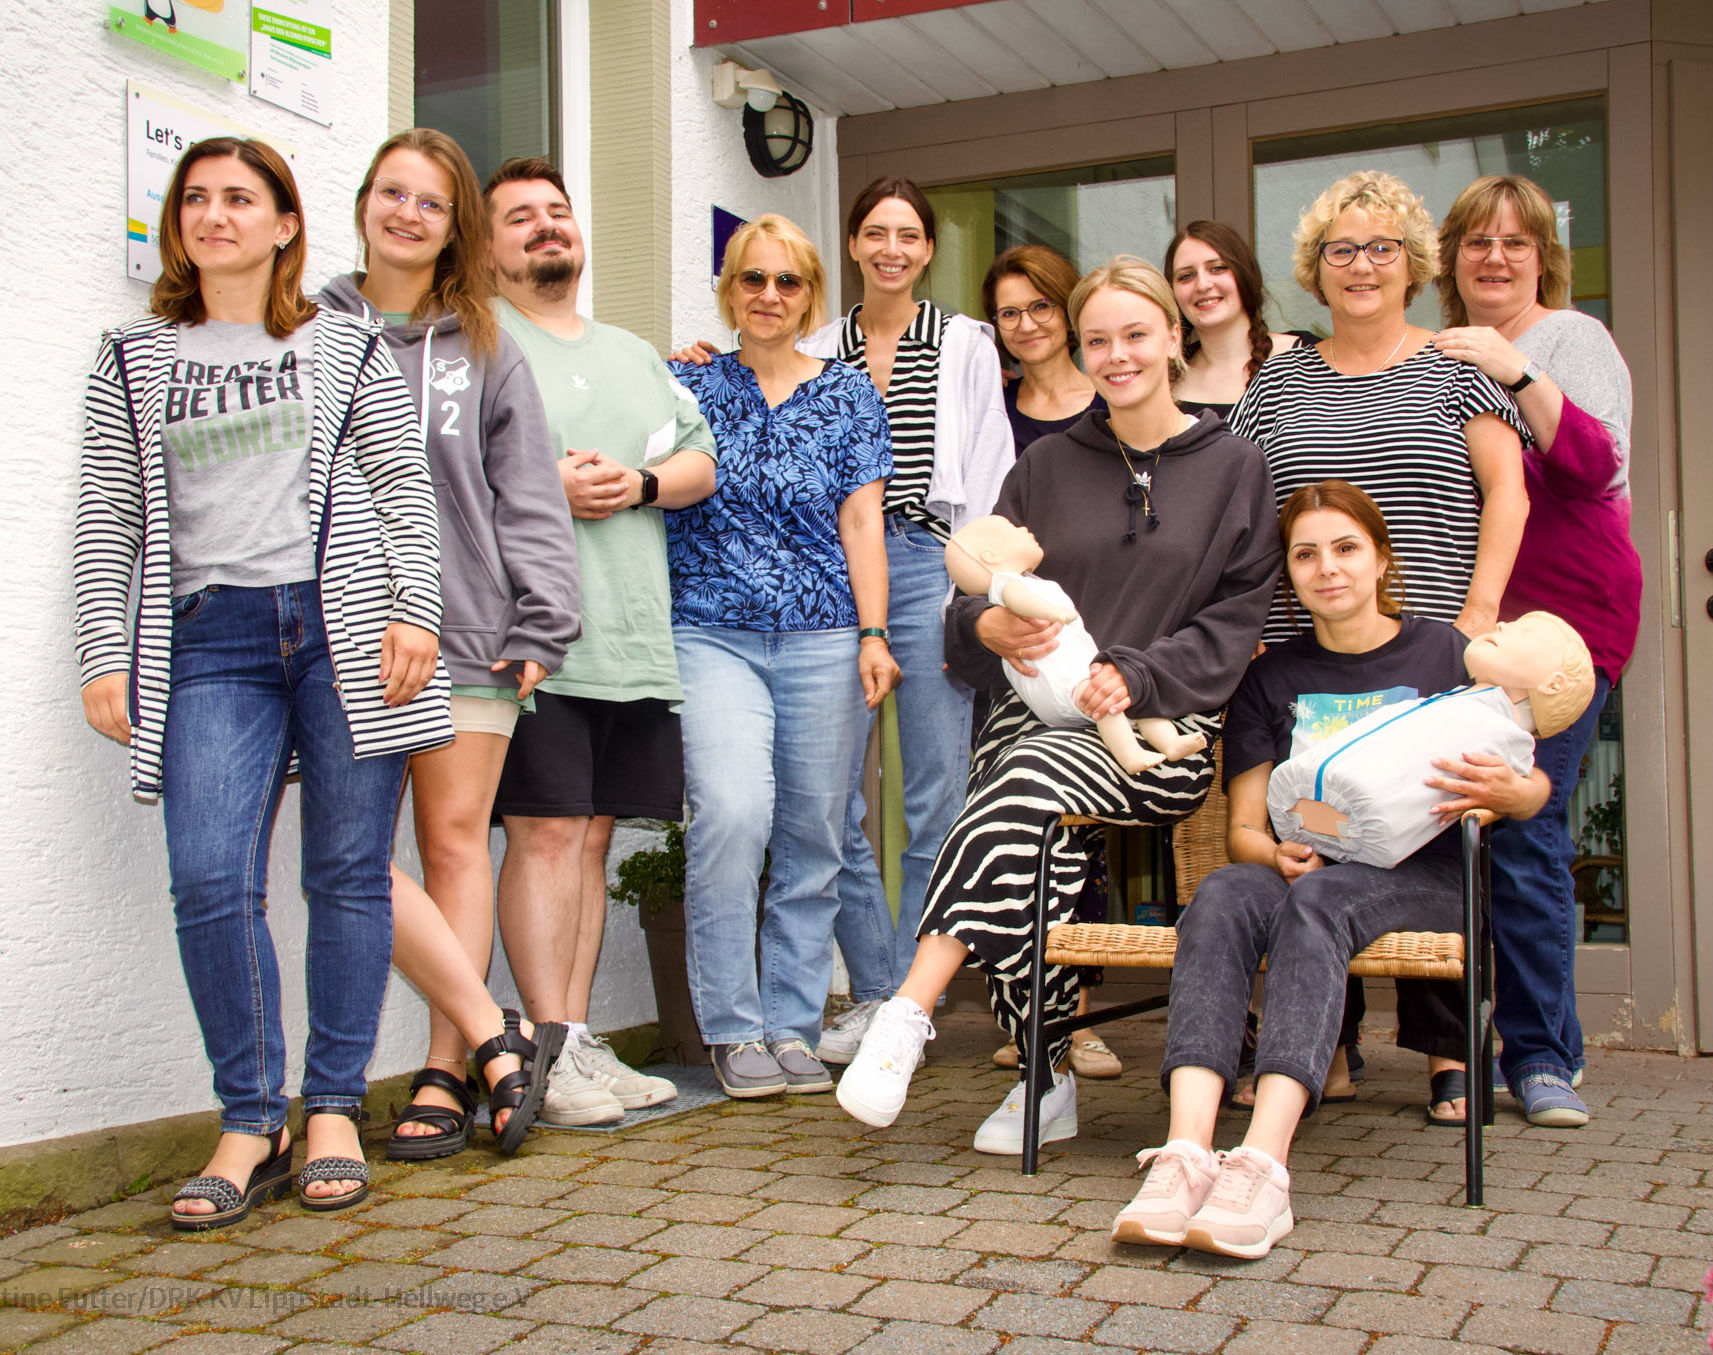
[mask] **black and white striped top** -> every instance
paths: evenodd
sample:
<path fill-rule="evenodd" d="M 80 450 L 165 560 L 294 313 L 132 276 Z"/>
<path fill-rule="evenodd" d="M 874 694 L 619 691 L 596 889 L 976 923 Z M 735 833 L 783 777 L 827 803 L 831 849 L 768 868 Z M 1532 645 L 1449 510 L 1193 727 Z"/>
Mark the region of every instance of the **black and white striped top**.
<path fill-rule="evenodd" d="M 314 319 L 313 356 L 316 374 L 310 433 L 310 515 L 327 637 L 356 757 L 418 751 L 451 742 L 447 672 L 437 658 L 434 679 L 405 706 L 387 707 L 375 675 L 385 628 L 396 620 L 438 632 L 441 620 L 438 517 L 417 411 L 394 360 L 379 339 L 383 325 L 323 309 Z M 151 315 L 104 335 L 89 379 L 73 552 L 76 645 L 83 684 L 112 673 L 128 673 L 132 792 L 140 800 L 159 796 L 172 655 L 170 511 L 162 441 L 163 414 L 178 338 L 174 323 Z M 132 602 L 131 578 L 140 565 L 140 585 Z"/>
<path fill-rule="evenodd" d="M 931 301 L 920 302 L 915 319 L 899 341 L 884 404 L 890 425 L 894 471 L 883 496 L 883 512 L 900 515 L 923 525 L 943 541 L 950 536 L 950 525 L 925 505 L 934 463 L 935 415 L 942 338 L 949 317 Z M 865 335 L 857 322 L 860 303 L 847 314 L 840 329 L 838 356 L 868 376 Z"/>
<path fill-rule="evenodd" d="M 1306 344 L 1268 359 L 1229 419 L 1232 432 L 1257 444 L 1266 456 L 1279 504 L 1304 485 L 1335 477 L 1357 485 L 1375 499 L 1387 521 L 1409 611 L 1449 623 L 1461 612 L 1475 563 L 1482 502 L 1463 429 L 1477 414 L 1495 413 L 1527 440 L 1528 434 L 1508 393 L 1473 366 L 1445 356 L 1430 345 L 1394 366 L 1369 375 L 1347 376 L 1334 372 L 1314 346 Z M 1298 633 L 1287 617 L 1282 592 L 1269 613 L 1263 639 L 1272 644 Z M 1296 621 L 1305 629 L 1309 621 L 1299 607 Z"/>

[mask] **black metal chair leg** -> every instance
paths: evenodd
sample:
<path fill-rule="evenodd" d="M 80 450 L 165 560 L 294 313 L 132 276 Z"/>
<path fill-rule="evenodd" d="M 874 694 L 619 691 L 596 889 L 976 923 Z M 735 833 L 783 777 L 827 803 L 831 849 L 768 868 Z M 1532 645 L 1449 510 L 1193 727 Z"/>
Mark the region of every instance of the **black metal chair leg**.
<path fill-rule="evenodd" d="M 1050 871 L 1050 853 L 1057 821 L 1052 819 L 1044 828 L 1038 867 L 1031 944 L 1028 1008 L 1025 1037 L 1020 1052 L 1024 1066 L 1025 1102 L 1022 1149 L 1022 1175 L 1036 1175 L 1039 1149 L 1040 1101 L 1051 1081 L 1050 1065 L 1045 1053 L 1043 1008 L 1045 959 Z"/>
<path fill-rule="evenodd" d="M 1483 979 L 1481 920 L 1482 879 L 1481 862 L 1481 825 L 1472 815 L 1461 821 L 1463 880 L 1463 898 L 1466 1094 L 1466 1130 L 1465 1143 L 1466 1205 L 1479 1206 L 1483 1199 L 1482 1166 L 1482 1121 L 1492 1094 L 1490 1063 L 1484 1070 L 1480 1061 L 1484 1044 Z"/>

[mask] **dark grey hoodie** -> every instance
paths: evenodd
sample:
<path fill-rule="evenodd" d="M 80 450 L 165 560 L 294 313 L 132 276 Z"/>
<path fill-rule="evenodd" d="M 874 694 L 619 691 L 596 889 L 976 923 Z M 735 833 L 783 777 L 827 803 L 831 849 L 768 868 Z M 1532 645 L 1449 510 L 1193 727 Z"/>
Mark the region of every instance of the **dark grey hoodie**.
<path fill-rule="evenodd" d="M 538 389 L 516 343 L 500 331 L 497 348 L 484 359 L 474 356 L 456 315 L 442 315 L 425 324 L 387 325 L 384 337 L 418 405 L 439 513 L 444 614 L 440 649 L 454 684 L 512 687 L 516 675 L 489 671 L 493 662 L 535 660 L 551 672 L 562 664 L 567 647 L 580 634 L 580 593 L 573 525 Z M 331 309 L 375 319 L 381 315 L 358 291 L 362 275 L 354 273 L 332 279 L 317 299 Z"/>
<path fill-rule="evenodd" d="M 1103 414 L 1089 413 L 1069 431 L 1033 442 L 1008 474 L 992 511 L 1031 529 L 1045 552 L 1037 573 L 1065 588 L 1101 652 L 1123 675 L 1132 698 L 1131 718 L 1217 712 L 1234 691 L 1254 650 L 1282 562 L 1273 487 L 1265 461 L 1256 446 L 1232 434 L 1216 415 L 1204 412 L 1189 429 L 1154 448 L 1129 449 L 1129 466 Z M 975 620 L 990 605 L 984 597 L 959 596 L 947 609 L 945 654 L 952 673 L 975 687 L 1005 688 L 1001 660 L 975 638 Z M 1147 494 L 1131 492 L 1132 468 L 1148 480 Z"/>

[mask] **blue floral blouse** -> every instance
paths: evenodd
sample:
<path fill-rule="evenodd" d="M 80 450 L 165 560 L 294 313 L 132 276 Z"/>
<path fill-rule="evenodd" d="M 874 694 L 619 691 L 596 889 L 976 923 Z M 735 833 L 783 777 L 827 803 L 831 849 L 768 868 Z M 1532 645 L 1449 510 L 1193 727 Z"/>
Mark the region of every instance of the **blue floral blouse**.
<path fill-rule="evenodd" d="M 851 492 L 892 474 L 889 426 L 882 401 L 869 378 L 835 360 L 770 410 L 752 371 L 729 353 L 704 366 L 670 363 L 673 375 L 694 395 L 714 434 L 719 455 L 714 493 L 701 503 L 665 514 L 674 624 L 776 632 L 829 630 L 858 624 L 838 527 L 838 509 Z"/>

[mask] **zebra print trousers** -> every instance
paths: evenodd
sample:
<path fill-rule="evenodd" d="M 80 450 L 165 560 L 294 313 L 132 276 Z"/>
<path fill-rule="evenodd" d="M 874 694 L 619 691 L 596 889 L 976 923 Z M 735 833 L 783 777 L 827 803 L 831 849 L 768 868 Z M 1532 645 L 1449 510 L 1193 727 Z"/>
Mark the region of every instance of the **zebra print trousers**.
<path fill-rule="evenodd" d="M 995 1017 L 1020 1048 L 1027 1018 L 1030 948 L 1039 857 L 1044 832 L 1064 813 L 1081 814 L 1124 825 L 1164 825 L 1184 819 L 1201 804 L 1213 780 L 1213 744 L 1222 726 L 1217 714 L 1192 714 L 1175 722 L 1183 730 L 1205 733 L 1210 746 L 1200 754 L 1161 764 L 1133 777 L 1122 771 L 1093 728 L 1055 729 L 1040 722 L 1013 692 L 992 708 L 972 757 L 967 803 L 947 835 L 931 874 L 919 936 L 938 933 L 951 936 L 971 950 L 973 963 L 984 972 Z M 1052 835 L 1048 901 L 1049 925 L 1070 921 L 1087 871 L 1091 829 L 1055 829 Z M 1044 1019 L 1049 1022 L 1074 1015 L 1079 986 L 1074 970 L 1053 965 L 1044 976 Z M 1055 1067 L 1069 1052 L 1070 1035 L 1055 1039 L 1046 1051 Z"/>

